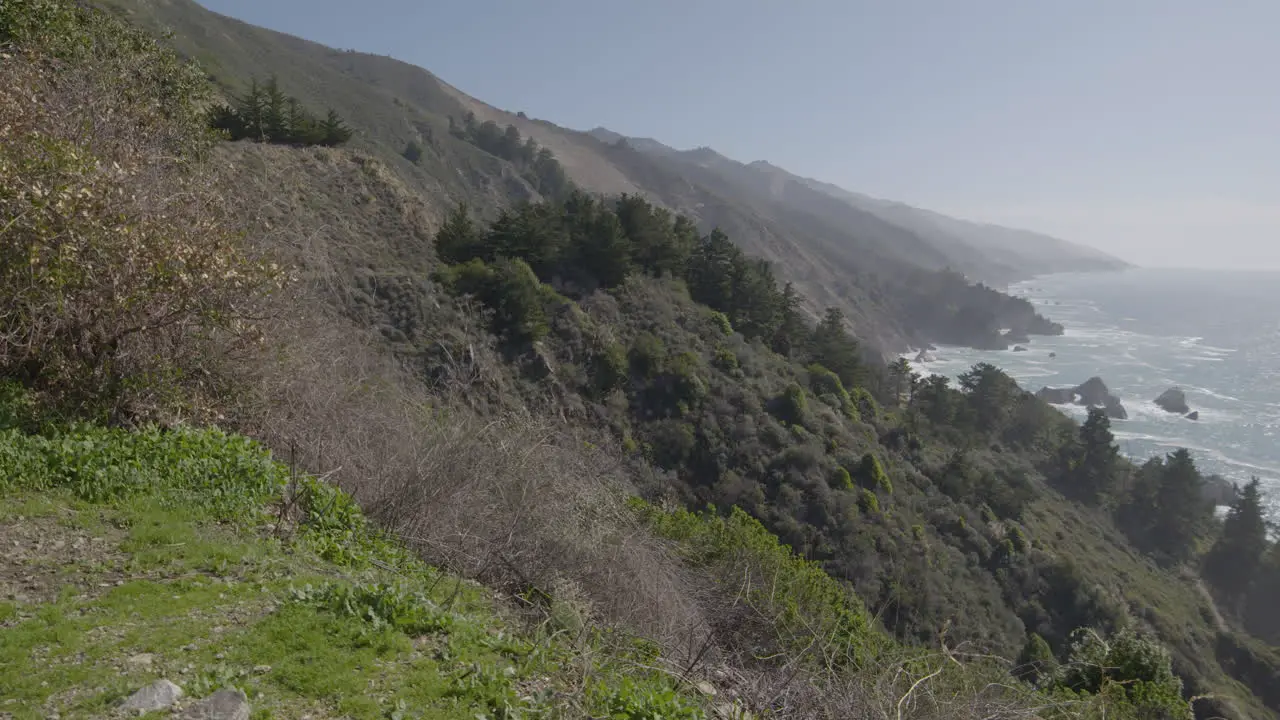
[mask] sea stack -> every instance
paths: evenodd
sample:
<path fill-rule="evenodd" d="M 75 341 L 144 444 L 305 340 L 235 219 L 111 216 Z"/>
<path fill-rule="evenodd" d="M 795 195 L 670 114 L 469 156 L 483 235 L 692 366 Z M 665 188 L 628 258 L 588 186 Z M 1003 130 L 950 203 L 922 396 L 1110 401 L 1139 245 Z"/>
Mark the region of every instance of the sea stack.
<path fill-rule="evenodd" d="M 1167 412 L 1180 414 L 1184 416 L 1191 412 L 1191 408 L 1187 405 L 1185 393 L 1178 387 L 1174 387 L 1167 390 L 1154 400 L 1156 404 Z"/>
<path fill-rule="evenodd" d="M 1075 388 L 1054 388 L 1044 387 L 1036 393 L 1037 397 L 1051 404 L 1073 404 L 1103 408 L 1108 416 L 1114 419 L 1127 419 L 1127 412 L 1119 398 L 1111 393 L 1101 378 L 1094 376 Z"/>

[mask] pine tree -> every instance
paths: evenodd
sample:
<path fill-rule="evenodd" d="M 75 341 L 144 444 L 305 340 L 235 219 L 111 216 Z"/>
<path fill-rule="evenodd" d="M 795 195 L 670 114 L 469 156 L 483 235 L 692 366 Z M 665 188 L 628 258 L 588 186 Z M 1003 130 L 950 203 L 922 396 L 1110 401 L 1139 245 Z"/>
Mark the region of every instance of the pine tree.
<path fill-rule="evenodd" d="M 352 136 L 352 132 L 334 110 L 330 109 L 325 119 L 319 125 L 321 139 L 320 144 L 328 146 L 336 146 L 347 142 Z"/>
<path fill-rule="evenodd" d="M 1237 602 L 1242 599 L 1255 578 L 1267 547 L 1266 526 L 1261 504 L 1259 480 L 1254 477 L 1244 488 L 1230 510 L 1224 522 L 1221 535 L 1205 559 L 1203 572 L 1206 578 L 1227 598 Z"/>
<path fill-rule="evenodd" d="M 825 316 L 813 332 L 811 343 L 811 354 L 814 361 L 835 372 L 846 388 L 863 387 L 867 373 L 866 368 L 862 360 L 860 347 L 856 339 L 846 330 L 844 314 L 837 308 L 832 307 L 827 309 Z"/>
<path fill-rule="evenodd" d="M 437 251 L 441 259 L 450 264 L 462 263 L 476 257 L 480 244 L 481 235 L 480 230 L 471 218 L 469 207 L 464 203 L 460 203 L 446 219 L 437 233 L 435 240 Z"/>
<path fill-rule="evenodd" d="M 1151 539 L 1155 546 L 1174 561 L 1184 561 L 1190 558 L 1197 537 L 1211 510 L 1202 495 L 1203 480 L 1188 451 L 1183 447 L 1168 456 L 1156 493 L 1156 514 Z"/>
<path fill-rule="evenodd" d="M 1079 433 L 1079 444 L 1071 454 L 1068 479 L 1072 493 L 1088 504 L 1098 505 L 1113 492 L 1116 482 L 1119 453 L 1110 428 L 1110 419 L 1103 408 L 1090 407 L 1086 421 L 1081 427 Z"/>

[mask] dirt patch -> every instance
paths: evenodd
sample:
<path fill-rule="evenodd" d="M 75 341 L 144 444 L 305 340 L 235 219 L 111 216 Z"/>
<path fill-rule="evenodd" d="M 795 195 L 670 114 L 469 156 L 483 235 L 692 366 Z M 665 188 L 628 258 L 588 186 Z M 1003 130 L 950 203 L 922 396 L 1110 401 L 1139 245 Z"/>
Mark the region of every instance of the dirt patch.
<path fill-rule="evenodd" d="M 0 523 L 0 598 L 21 606 L 54 601 L 68 586 L 74 589 L 75 594 L 93 596 L 124 581 L 126 555 L 118 549 L 125 533 L 115 528 L 79 528 L 67 526 L 56 516 L 33 518 L 12 518 Z"/>

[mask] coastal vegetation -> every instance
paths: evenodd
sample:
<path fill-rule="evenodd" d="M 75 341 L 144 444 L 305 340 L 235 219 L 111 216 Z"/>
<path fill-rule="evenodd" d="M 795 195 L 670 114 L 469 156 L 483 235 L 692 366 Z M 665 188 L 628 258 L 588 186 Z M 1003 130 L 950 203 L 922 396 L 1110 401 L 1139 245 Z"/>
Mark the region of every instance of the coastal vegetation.
<path fill-rule="evenodd" d="M 230 106 L 247 131 L 238 143 L 204 73 L 126 19 L 66 0 L 8 0 L 0 15 L 0 498 L 0 537 L 21 550 L 0 560 L 0 650 L 3 711 L 19 717 L 97 717 L 144 683 L 167 676 L 198 697 L 228 685 L 244 690 L 261 717 L 708 717 L 1117 718 L 1270 717 L 1277 706 L 1275 626 L 1265 609 L 1280 585 L 1279 555 L 1261 523 L 1256 483 L 1244 489 L 1224 523 L 1215 520 L 1192 457 L 1183 450 L 1136 468 L 1119 457 L 1105 412 L 1078 426 L 991 365 L 977 365 L 952 384 L 889 364 L 841 306 L 809 314 L 801 291 L 731 237 L 638 194 L 599 195 L 576 186 L 551 150 L 462 114 L 451 132 L 425 134 L 412 161 L 399 140 L 389 161 L 310 134 L 324 123 L 253 119 L 261 100 L 284 95 L 273 81 Z M 920 327 L 973 326 L 987 339 L 1011 312 L 1031 331 L 1054 331 L 1001 293 L 941 272 L 918 288 Z M 523 200 L 432 211 L 394 168 L 417 174 L 455 151 L 509 178 Z"/>

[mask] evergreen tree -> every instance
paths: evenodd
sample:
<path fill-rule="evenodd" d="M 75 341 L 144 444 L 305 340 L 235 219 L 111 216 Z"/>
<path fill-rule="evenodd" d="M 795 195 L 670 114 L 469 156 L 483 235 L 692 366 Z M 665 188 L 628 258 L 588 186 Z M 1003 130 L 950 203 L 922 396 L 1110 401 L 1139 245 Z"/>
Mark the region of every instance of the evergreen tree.
<path fill-rule="evenodd" d="M 1015 396 L 1020 392 L 1015 382 L 1006 374 L 998 368 L 988 363 L 978 363 L 969 371 L 958 378 L 961 388 L 967 395 L 977 421 L 977 429 L 991 433 L 998 432 L 1007 424 L 1007 420 L 1011 413 Z"/>
<path fill-rule="evenodd" d="M 336 146 L 347 142 L 353 135 L 352 131 L 332 108 L 327 113 L 326 118 L 319 125 L 321 139 L 320 144 L 328 146 Z"/>
<path fill-rule="evenodd" d="M 802 350 L 810 329 L 801 312 L 801 299 L 791 282 L 787 282 L 778 298 L 778 306 L 779 322 L 773 336 L 768 342 L 772 350 L 786 357 L 790 357 L 796 352 Z"/>
<path fill-rule="evenodd" d="M 435 238 L 437 252 L 443 261 L 450 264 L 462 263 L 477 257 L 480 247 L 481 232 L 470 216 L 470 210 L 466 203 L 460 203 L 446 218 Z"/>
<path fill-rule="evenodd" d="M 1280 614 L 1275 611 L 1280 602 L 1280 543 L 1275 543 L 1265 552 L 1256 570 L 1253 584 L 1248 590 L 1243 612 L 1245 625 L 1249 632 L 1274 645 L 1280 644 Z"/>
<path fill-rule="evenodd" d="M 1078 444 L 1068 450 L 1067 482 L 1071 493 L 1088 504 L 1098 505 L 1114 491 L 1116 483 L 1119 451 L 1110 428 L 1110 419 L 1103 408 L 1090 407 L 1085 423 L 1080 427 Z"/>
<path fill-rule="evenodd" d="M 423 155 L 423 147 L 414 140 L 410 140 L 407 144 L 402 154 L 405 159 L 412 163 L 417 164 Z"/>
<path fill-rule="evenodd" d="M 828 308 L 823 319 L 814 330 L 810 346 L 813 360 L 834 372 L 840 379 L 846 388 L 864 387 L 867 371 L 861 357 L 861 350 L 857 340 L 846 331 L 844 314 L 837 308 Z"/>
<path fill-rule="evenodd" d="M 1151 540 L 1156 548 L 1175 561 L 1184 561 L 1190 558 L 1194 549 L 1195 541 L 1203 525 L 1211 514 L 1211 509 L 1202 496 L 1203 480 L 1188 451 L 1183 447 L 1169 455 L 1160 478 L 1160 483 L 1156 493 L 1155 521 L 1152 530 Z"/>
<path fill-rule="evenodd" d="M 906 358 L 900 358 L 889 365 L 888 370 L 894 391 L 894 404 L 898 406 L 902 404 L 905 391 L 909 388 L 912 374 L 910 363 Z"/>
<path fill-rule="evenodd" d="M 1211 584 L 1230 600 L 1237 602 L 1242 599 L 1255 578 L 1267 548 L 1266 525 L 1263 515 L 1258 478 L 1253 478 L 1244 488 L 1232 506 L 1224 522 L 1221 535 L 1204 560 L 1204 574 Z"/>

